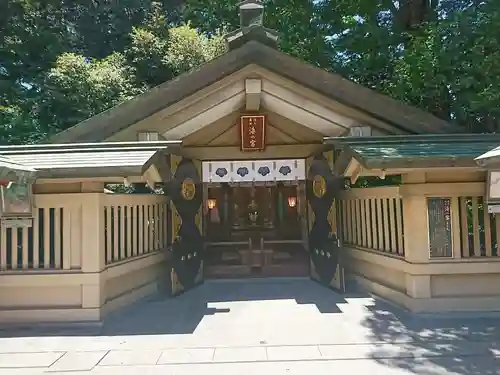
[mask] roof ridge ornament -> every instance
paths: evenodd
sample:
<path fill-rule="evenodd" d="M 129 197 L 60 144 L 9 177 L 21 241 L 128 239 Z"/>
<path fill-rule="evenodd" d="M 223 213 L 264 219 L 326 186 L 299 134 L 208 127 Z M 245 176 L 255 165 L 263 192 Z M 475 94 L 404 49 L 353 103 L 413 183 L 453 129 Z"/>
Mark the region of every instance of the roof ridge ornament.
<path fill-rule="evenodd" d="M 264 6 L 261 0 L 245 0 L 239 3 L 240 23 L 240 29 L 230 33 L 225 36 L 229 51 L 231 50 L 237 49 L 246 43 L 253 40 L 277 49 L 278 45 L 279 36 L 277 32 L 273 30 L 264 27 Z"/>
<path fill-rule="evenodd" d="M 263 26 L 264 6 L 261 0 L 245 0 L 239 3 L 240 19 L 240 28 L 242 29 L 246 27 L 259 26 Z"/>

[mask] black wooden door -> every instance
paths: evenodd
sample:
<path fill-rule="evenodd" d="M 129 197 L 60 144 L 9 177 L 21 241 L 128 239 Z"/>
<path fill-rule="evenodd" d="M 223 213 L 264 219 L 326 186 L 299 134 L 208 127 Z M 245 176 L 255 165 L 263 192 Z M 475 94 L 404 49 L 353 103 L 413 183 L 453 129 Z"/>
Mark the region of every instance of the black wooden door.
<path fill-rule="evenodd" d="M 172 177 L 167 190 L 171 200 L 172 234 L 172 243 L 170 253 L 170 282 L 172 295 L 177 295 L 186 291 L 203 282 L 203 265 L 204 247 L 201 226 L 201 215 L 203 203 L 203 192 L 201 174 L 196 161 L 171 155 L 171 169 Z"/>
<path fill-rule="evenodd" d="M 329 160 L 323 153 L 311 158 L 308 163 L 306 187 L 306 195 L 309 213 L 309 231 L 308 236 L 310 259 L 310 268 L 311 278 L 326 286 L 344 291 L 344 271 L 341 263 L 340 232 L 339 224 L 336 213 L 336 199 L 341 188 L 341 179 L 333 175 Z"/>

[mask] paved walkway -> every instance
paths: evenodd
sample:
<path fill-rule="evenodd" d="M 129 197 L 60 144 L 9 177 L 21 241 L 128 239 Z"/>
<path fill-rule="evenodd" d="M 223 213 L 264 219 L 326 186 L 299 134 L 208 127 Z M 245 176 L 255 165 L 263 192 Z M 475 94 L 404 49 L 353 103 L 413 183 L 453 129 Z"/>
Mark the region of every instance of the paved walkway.
<path fill-rule="evenodd" d="M 0 332 L 0 375 L 95 375 L 136 374 L 147 375 L 260 374 L 264 375 L 299 374 L 303 375 L 362 374 L 378 375 L 427 374 L 431 375 L 452 374 L 483 375 L 500 374 L 500 319 L 417 318 L 363 295 L 338 295 L 306 279 L 280 280 L 271 280 L 208 282 L 190 293 L 171 300 L 158 296 L 109 316 L 102 326 L 82 326 L 63 329 L 51 327 Z"/>

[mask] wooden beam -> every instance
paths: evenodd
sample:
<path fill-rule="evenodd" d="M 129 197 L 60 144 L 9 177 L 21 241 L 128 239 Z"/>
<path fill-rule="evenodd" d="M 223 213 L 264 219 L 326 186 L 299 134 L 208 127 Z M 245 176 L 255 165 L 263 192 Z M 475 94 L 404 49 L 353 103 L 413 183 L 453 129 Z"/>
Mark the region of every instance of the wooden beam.
<path fill-rule="evenodd" d="M 328 118 L 320 116 L 304 107 L 299 107 L 292 103 L 287 102 L 273 95 L 263 91 L 262 96 L 262 104 L 269 110 L 281 116 L 292 120 L 323 134 L 325 136 L 337 136 L 344 132 L 347 127 L 343 125 L 335 123 Z"/>
<path fill-rule="evenodd" d="M 157 131 L 162 134 L 170 130 L 199 115 L 201 115 L 206 111 L 219 105 L 239 94 L 245 96 L 245 88 L 243 79 L 222 87 L 216 91 L 196 100 L 191 100 L 188 105 L 186 104 L 174 112 L 168 108 L 152 115 L 132 125 L 122 132 L 127 132 L 134 131 L 134 132 L 146 130 L 151 131 Z M 241 104 L 244 106 L 244 99 Z M 173 106 L 177 108 L 177 104 Z"/>
<path fill-rule="evenodd" d="M 301 95 L 289 89 L 283 87 L 268 80 L 263 80 L 263 92 L 271 95 L 285 102 L 296 105 L 297 107 L 314 114 L 321 118 L 327 119 L 332 123 L 347 129 L 353 126 L 358 126 L 359 122 L 352 118 L 339 113 L 328 108 L 312 100 L 306 96 Z"/>
<path fill-rule="evenodd" d="M 261 79 L 246 79 L 245 82 L 246 104 L 246 111 L 258 111 L 260 108 L 261 99 L 262 83 Z"/>
<path fill-rule="evenodd" d="M 166 139 L 181 139 L 224 117 L 238 110 L 244 106 L 245 102 L 245 93 L 243 92 L 237 94 L 226 100 L 204 111 L 173 128 L 163 134 Z"/>
<path fill-rule="evenodd" d="M 320 143 L 316 144 L 304 144 L 282 145 L 268 145 L 265 150 L 261 152 L 242 152 L 239 146 L 202 147 L 184 147 L 180 152 L 180 154 L 186 157 L 202 160 L 234 160 L 257 159 L 297 158 L 302 158 L 307 157 L 316 152 L 320 152 L 325 151 L 328 147 Z"/>

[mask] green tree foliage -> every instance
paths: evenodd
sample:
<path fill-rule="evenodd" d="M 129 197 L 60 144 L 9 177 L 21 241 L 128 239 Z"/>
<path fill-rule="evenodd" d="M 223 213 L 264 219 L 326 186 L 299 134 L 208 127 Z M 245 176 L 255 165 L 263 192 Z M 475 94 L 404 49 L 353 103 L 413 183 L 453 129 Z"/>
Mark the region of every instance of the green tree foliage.
<path fill-rule="evenodd" d="M 239 28 L 237 0 L 12 0 L 0 2 L 0 143 L 34 142 L 63 129 L 195 67 L 221 54 L 225 48 L 220 34 Z M 474 132 L 499 131 L 500 65 L 499 50 L 500 1 L 490 0 L 266 0 L 266 26 L 281 32 L 281 50 L 324 69 L 337 72 L 347 78 L 429 111 L 446 120 L 455 122 Z"/>
<path fill-rule="evenodd" d="M 28 0 L 14 0 L 0 4 L 0 120 L 0 143 L 22 143 L 38 141 L 122 102 L 187 70 L 192 69 L 223 53 L 224 45 L 222 37 L 214 34 L 210 38 L 185 25 L 177 25 L 179 19 L 175 1 L 153 2 L 149 0 L 56 1 Z"/>
<path fill-rule="evenodd" d="M 496 31 L 500 26 L 500 2 L 491 0 L 336 0 L 296 1 L 266 0 L 266 25 L 281 32 L 281 49 L 286 52 L 327 70 L 335 71 L 352 80 L 428 111 L 443 119 L 457 123 L 472 132 L 493 132 L 500 131 L 498 100 L 500 94 L 499 77 L 499 50 L 500 34 Z M 238 26 L 237 7 L 238 0 L 185 0 L 184 17 L 207 33 L 215 32 L 220 29 L 233 29 Z"/>
<path fill-rule="evenodd" d="M 402 57 L 395 62 L 394 77 L 388 84 L 387 91 L 395 97 L 426 109 L 440 117 L 457 122 L 471 131 L 492 132 L 500 131 L 500 41 L 500 34 L 495 31 L 500 24 L 500 5 L 496 2 L 488 2 L 476 7 L 471 7 L 456 13 L 451 17 L 426 25 L 420 34 L 410 37 L 409 46 Z"/>
<path fill-rule="evenodd" d="M 63 130 L 70 126 L 105 110 L 140 93 L 139 89 L 134 85 L 133 72 L 123 55 L 116 53 L 101 60 L 97 59 L 91 59 L 72 53 L 65 53 L 57 58 L 55 65 L 46 76 L 45 86 L 47 90 L 38 103 L 38 117 L 46 120 L 49 125 L 47 132 L 52 133 Z"/>

